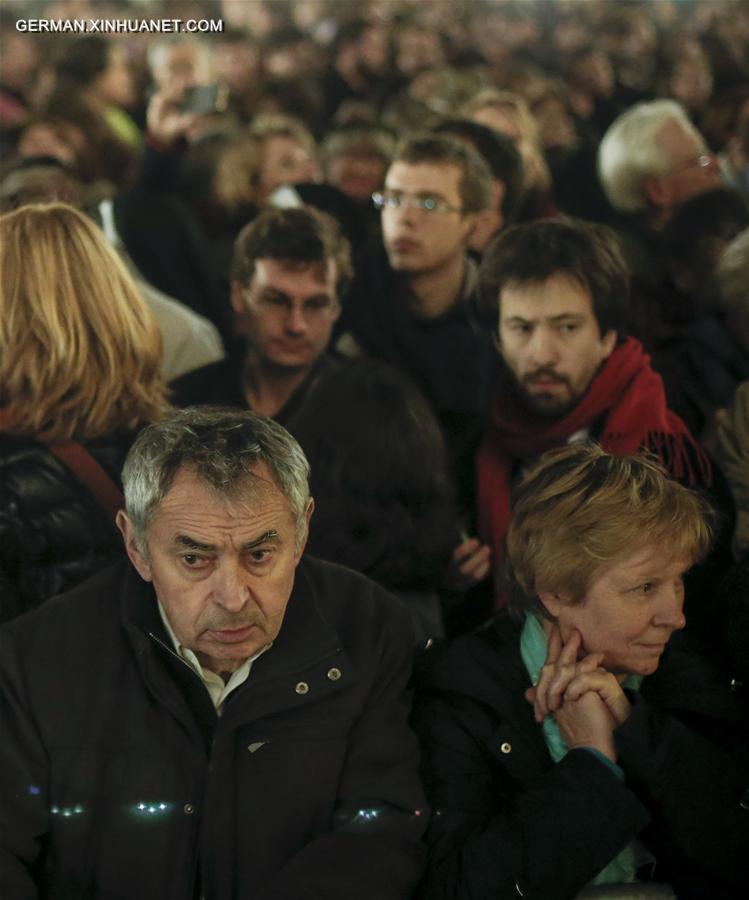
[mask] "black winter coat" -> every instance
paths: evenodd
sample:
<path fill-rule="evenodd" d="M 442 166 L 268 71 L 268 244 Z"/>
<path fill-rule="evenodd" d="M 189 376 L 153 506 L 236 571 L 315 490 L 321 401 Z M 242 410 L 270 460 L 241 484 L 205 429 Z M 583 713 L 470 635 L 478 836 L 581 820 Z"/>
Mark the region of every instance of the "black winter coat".
<path fill-rule="evenodd" d="M 124 555 L 123 546 L 114 526 L 89 491 L 67 467 L 42 444 L 32 439 L 17 438 L 0 433 L 0 621 L 8 620 L 39 605 L 42 601 L 71 588 Z M 120 471 L 134 434 L 121 434 L 87 442 L 86 447 L 116 484 L 120 484 Z"/>
<path fill-rule="evenodd" d="M 407 723 L 413 637 L 408 615 L 400 603 L 361 575 L 307 557 L 300 565 L 281 631 L 271 648 L 254 663 L 248 680 L 229 695 L 218 719 L 203 682 L 171 649 L 160 619 L 152 587 L 141 580 L 129 563 L 118 564 L 66 595 L 0 629 L 0 897 L 19 900 L 40 896 L 52 900 L 301 900 L 406 900 L 421 875 L 426 814 L 417 771 L 417 742 Z"/>
<path fill-rule="evenodd" d="M 339 330 L 344 334 L 338 345 L 343 353 L 351 346 L 352 337 L 359 352 L 392 365 L 412 378 L 432 407 L 444 434 L 464 510 L 472 510 L 475 478 L 474 458 L 485 427 L 492 386 L 497 372 L 497 355 L 488 332 L 481 325 L 476 310 L 475 265 L 469 261 L 463 295 L 448 312 L 434 319 L 419 320 L 408 310 L 408 289 L 404 278 L 390 268 L 385 250 L 377 246 L 356 261 L 356 276 L 345 299 Z"/>
<path fill-rule="evenodd" d="M 619 766 L 625 771 L 625 781 L 587 749 L 574 749 L 554 765 L 524 693 L 531 683 L 519 652 L 520 626 L 502 614 L 485 629 L 426 652 L 416 672 L 417 691 L 413 720 L 422 742 L 422 774 L 433 813 L 429 834 L 429 872 L 424 895 L 431 900 L 441 898 L 563 900 L 574 897 L 628 844 L 638 835 L 657 859 L 654 879 L 673 883 L 679 898 L 744 898 L 749 885 L 749 767 L 746 760 L 747 734 L 736 702 L 728 687 L 712 681 L 701 660 L 675 646 L 680 636 L 673 637 L 657 673 L 646 680 L 640 693 L 629 697 L 634 707 L 627 721 L 615 731 Z"/>

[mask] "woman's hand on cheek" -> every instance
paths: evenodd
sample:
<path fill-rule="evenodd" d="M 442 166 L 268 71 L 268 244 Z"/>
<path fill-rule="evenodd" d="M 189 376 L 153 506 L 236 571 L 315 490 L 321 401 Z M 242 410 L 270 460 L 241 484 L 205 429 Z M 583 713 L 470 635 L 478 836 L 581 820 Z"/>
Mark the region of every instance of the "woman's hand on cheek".
<path fill-rule="evenodd" d="M 525 692 L 526 700 L 533 704 L 536 722 L 541 722 L 546 716 L 560 708 L 565 693 L 570 683 L 578 676 L 595 670 L 599 667 L 603 654 L 591 654 L 578 661 L 578 656 L 582 642 L 581 635 L 577 630 L 573 630 L 567 641 L 563 643 L 558 626 L 554 624 L 549 634 L 546 664 L 542 668 L 537 684 Z"/>

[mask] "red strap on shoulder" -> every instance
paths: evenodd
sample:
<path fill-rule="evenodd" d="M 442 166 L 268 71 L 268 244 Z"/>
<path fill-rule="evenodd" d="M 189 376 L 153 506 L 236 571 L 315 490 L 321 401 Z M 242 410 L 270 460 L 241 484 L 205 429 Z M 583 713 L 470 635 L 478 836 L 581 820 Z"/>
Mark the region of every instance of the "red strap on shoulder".
<path fill-rule="evenodd" d="M 80 443 L 74 441 L 52 442 L 45 441 L 43 437 L 37 437 L 41 442 L 67 467 L 90 492 L 106 515 L 111 525 L 115 527 L 115 518 L 118 510 L 124 508 L 124 496 L 121 490 L 97 461 Z M 6 407 L 0 407 L 0 429 L 4 429 L 8 423 L 8 415 Z"/>
<path fill-rule="evenodd" d="M 45 446 L 86 486 L 113 525 L 118 510 L 124 508 L 124 495 L 120 489 L 96 460 L 81 444 L 73 441 L 68 441 L 60 443 L 50 443 Z"/>

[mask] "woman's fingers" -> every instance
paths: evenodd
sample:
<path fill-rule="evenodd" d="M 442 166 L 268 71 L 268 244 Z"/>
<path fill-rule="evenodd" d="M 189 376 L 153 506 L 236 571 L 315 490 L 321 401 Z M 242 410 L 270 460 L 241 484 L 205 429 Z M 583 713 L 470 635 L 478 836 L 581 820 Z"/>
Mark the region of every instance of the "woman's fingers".
<path fill-rule="evenodd" d="M 581 642 L 580 634 L 575 630 L 563 645 L 558 657 L 546 691 L 546 713 L 553 712 L 559 708 L 562 696 L 566 688 L 576 671 L 577 657 Z"/>
<path fill-rule="evenodd" d="M 547 649 L 546 665 L 552 664 L 556 662 L 562 648 L 562 639 L 558 626 L 553 625 L 550 632 L 548 640 Z"/>
<path fill-rule="evenodd" d="M 577 660 L 579 651 L 581 646 L 581 635 L 575 628 L 563 646 L 559 656 L 559 661 L 561 664 L 568 665 L 574 664 Z"/>
<path fill-rule="evenodd" d="M 568 701 L 573 702 L 581 698 L 585 693 L 594 692 L 601 698 L 618 724 L 622 724 L 628 717 L 631 707 L 629 702 L 620 684 L 612 673 L 599 669 L 591 671 L 580 671 L 569 683 L 563 697 L 563 704 Z"/>
<path fill-rule="evenodd" d="M 533 705 L 535 720 L 540 723 L 548 715 L 558 712 L 566 702 L 574 703 L 590 691 L 596 693 L 606 705 L 613 718 L 620 724 L 629 716 L 630 703 L 615 676 L 601 667 L 604 657 L 603 652 L 590 653 L 578 660 L 582 645 L 582 637 L 579 631 L 573 630 L 567 640 L 563 641 L 558 626 L 554 625 L 549 632 L 546 661 L 540 672 L 537 684 L 525 691 L 525 699 Z"/>
<path fill-rule="evenodd" d="M 569 683 L 564 695 L 565 700 L 575 701 L 588 691 L 594 691 L 600 694 L 608 689 L 605 681 L 606 675 L 595 671 L 593 672 L 581 672 L 574 677 Z"/>
<path fill-rule="evenodd" d="M 549 637 L 546 663 L 542 668 L 536 690 L 535 712 L 537 721 L 542 721 L 544 717 L 558 708 L 567 685 L 574 675 L 581 638 L 578 632 L 574 631 L 568 640 L 563 644 L 559 628 L 555 625 L 551 630 Z"/>
<path fill-rule="evenodd" d="M 604 653 L 594 653 L 588 655 L 578 662 L 578 671 L 585 672 L 593 671 L 597 670 L 600 666 L 604 656 Z"/>

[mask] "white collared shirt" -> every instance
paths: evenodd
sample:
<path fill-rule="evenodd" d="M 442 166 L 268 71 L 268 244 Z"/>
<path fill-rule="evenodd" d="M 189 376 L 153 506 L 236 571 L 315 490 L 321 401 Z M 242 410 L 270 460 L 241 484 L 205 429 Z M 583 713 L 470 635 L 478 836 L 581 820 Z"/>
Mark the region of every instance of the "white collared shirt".
<path fill-rule="evenodd" d="M 249 676 L 253 662 L 267 650 L 272 644 L 268 644 L 246 660 L 242 665 L 231 674 L 229 680 L 225 683 L 219 675 L 203 667 L 194 652 L 181 644 L 173 630 L 162 604 L 158 600 L 158 608 L 164 626 L 177 654 L 198 676 L 206 687 L 218 715 L 222 712 L 223 706 L 228 695 L 245 682 Z"/>

